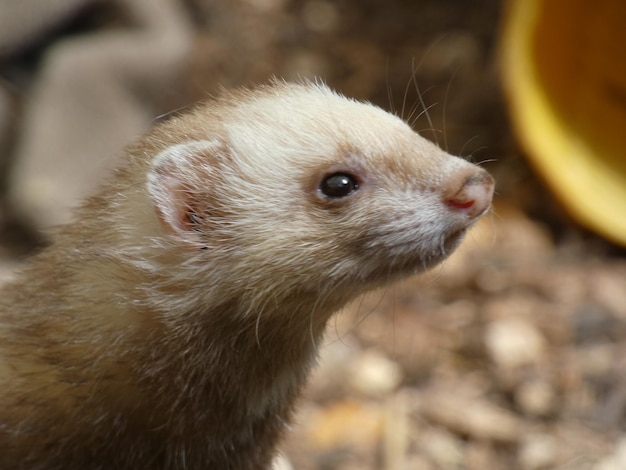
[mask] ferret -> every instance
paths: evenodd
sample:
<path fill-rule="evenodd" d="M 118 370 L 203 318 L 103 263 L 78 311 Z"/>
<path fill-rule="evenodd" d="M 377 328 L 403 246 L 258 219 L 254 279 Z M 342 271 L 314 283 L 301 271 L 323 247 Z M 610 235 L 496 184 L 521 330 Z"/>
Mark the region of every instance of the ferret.
<path fill-rule="evenodd" d="M 34 257 L 15 281 L 0 291 L 0 469 L 203 469 L 256 470 L 268 468 L 317 353 L 327 323 L 332 314 L 360 294 L 434 266 L 452 253 L 469 227 L 490 208 L 495 181 L 484 169 L 448 154 L 413 131 L 403 120 L 372 105 L 345 98 L 321 83 L 276 83 L 230 92 L 160 124 L 124 152 L 124 161 L 100 190 L 76 211 L 74 221 L 58 230 L 53 244 Z"/>

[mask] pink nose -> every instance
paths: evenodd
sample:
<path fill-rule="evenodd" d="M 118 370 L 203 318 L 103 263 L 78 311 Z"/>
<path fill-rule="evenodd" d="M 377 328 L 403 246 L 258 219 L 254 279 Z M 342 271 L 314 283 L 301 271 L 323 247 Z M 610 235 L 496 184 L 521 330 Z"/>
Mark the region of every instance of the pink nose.
<path fill-rule="evenodd" d="M 475 170 L 469 175 L 465 175 L 461 180 L 461 185 L 459 189 L 450 196 L 444 196 L 444 202 L 453 209 L 466 214 L 469 219 L 473 219 L 478 217 L 488 210 L 491 204 L 494 188 L 494 180 L 485 170 Z"/>

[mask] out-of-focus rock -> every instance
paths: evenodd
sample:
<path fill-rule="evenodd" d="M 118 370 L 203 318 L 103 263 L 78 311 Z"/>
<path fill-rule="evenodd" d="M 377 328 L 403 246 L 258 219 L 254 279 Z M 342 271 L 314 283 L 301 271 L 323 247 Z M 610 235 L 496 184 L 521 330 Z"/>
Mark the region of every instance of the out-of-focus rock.
<path fill-rule="evenodd" d="M 622 437 L 617 443 L 613 453 L 600 461 L 591 470 L 621 470 L 626 469 L 626 438 Z"/>
<path fill-rule="evenodd" d="M 384 412 L 379 405 L 352 400 L 345 400 L 318 410 L 307 418 L 311 420 L 308 424 L 309 436 L 315 447 L 321 451 L 327 451 L 328 449 L 355 446 L 373 447 L 381 436 L 384 423 Z"/>
<path fill-rule="evenodd" d="M 532 433 L 524 437 L 520 445 L 518 453 L 520 465 L 523 470 L 539 470 L 553 468 L 556 462 L 558 454 L 558 442 L 552 435 Z"/>
<path fill-rule="evenodd" d="M 622 266 L 612 266 L 614 267 L 596 268 L 589 277 L 589 290 L 591 297 L 621 320 L 626 322 L 626 269 Z"/>
<path fill-rule="evenodd" d="M 509 369 L 537 363 L 544 357 L 546 345 L 542 335 L 534 325 L 520 318 L 501 318 L 490 323 L 487 327 L 485 333 L 485 344 L 490 357 L 498 366 Z"/>
<path fill-rule="evenodd" d="M 539 378 L 531 378 L 530 380 L 524 381 L 516 388 L 514 397 L 517 404 L 524 413 L 530 416 L 540 417 L 545 416 L 554 411 L 555 403 L 557 398 L 555 390 L 551 383 L 546 380 Z"/>
<path fill-rule="evenodd" d="M 399 365 L 376 350 L 371 349 L 362 353 L 351 367 L 351 372 L 349 376 L 349 382 L 353 391 L 365 395 L 375 397 L 387 394 L 396 389 L 401 382 L 403 375 L 402 371 Z"/>
<path fill-rule="evenodd" d="M 477 439 L 484 439 L 502 442 L 517 442 L 522 435 L 524 427 L 523 422 L 513 413 L 486 400 L 472 399 L 465 399 L 461 396 L 454 394 L 451 390 L 444 393 L 426 395 L 418 408 L 420 413 L 433 422 L 447 428 L 451 431 Z"/>
<path fill-rule="evenodd" d="M 460 439 L 449 432 L 442 429 L 432 428 L 421 433 L 418 439 L 418 444 L 420 449 L 434 464 L 435 468 L 444 470 L 462 468 L 464 457 L 464 446 Z"/>

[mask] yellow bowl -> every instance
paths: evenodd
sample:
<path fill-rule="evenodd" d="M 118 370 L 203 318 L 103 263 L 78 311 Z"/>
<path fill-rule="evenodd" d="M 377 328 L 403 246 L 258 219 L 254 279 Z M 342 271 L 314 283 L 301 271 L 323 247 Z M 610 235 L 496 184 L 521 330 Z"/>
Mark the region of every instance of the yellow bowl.
<path fill-rule="evenodd" d="M 514 127 L 532 162 L 571 214 L 582 224 L 617 243 L 626 244 L 626 0 L 510 0 L 503 32 L 501 54 L 504 84 Z"/>

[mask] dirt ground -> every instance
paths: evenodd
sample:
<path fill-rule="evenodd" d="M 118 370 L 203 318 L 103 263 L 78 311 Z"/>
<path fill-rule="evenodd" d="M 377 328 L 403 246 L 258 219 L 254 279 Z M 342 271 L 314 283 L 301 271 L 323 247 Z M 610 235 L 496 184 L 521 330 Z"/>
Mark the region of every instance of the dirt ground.
<path fill-rule="evenodd" d="M 31 17 L 33 29 L 0 34 L 0 280 L 10 278 L 29 255 L 45 242 L 47 227 L 63 221 L 81 194 L 89 192 L 115 160 L 97 152 L 112 153 L 164 113 L 184 107 L 219 88 L 263 81 L 274 75 L 289 79 L 318 76 L 347 95 L 370 100 L 407 118 L 420 133 L 452 152 L 483 163 L 496 177 L 498 194 L 492 212 L 470 233 L 458 253 L 432 272 L 357 301 L 333 320 L 319 365 L 299 406 L 296 421 L 282 448 L 295 470 L 457 470 L 511 469 L 620 470 L 626 466 L 626 251 L 588 232 L 573 221 L 528 164 L 510 128 L 497 70 L 498 37 L 505 6 L 501 1 L 421 0 L 339 0 L 158 0 L 142 11 L 139 2 L 74 0 L 73 7 L 42 19 Z M 167 60 L 160 44 L 153 59 L 119 62 L 107 43 L 117 33 L 134 45 L 147 24 L 159 38 L 164 27 L 181 48 L 171 50 Z M 52 167 L 44 184 L 29 186 L 44 162 Z M 144 41 L 138 58 L 153 57 L 154 42 Z M 119 66 L 104 84 L 105 72 L 89 73 L 89 64 L 107 71 Z M 167 4 L 168 13 L 158 17 L 155 4 Z M 75 131 L 76 121 L 85 124 L 87 132 Z M 24 0 L 37 13 L 38 0 Z M 68 163 L 74 171 L 52 171 Z M 108 95 L 111 86 L 125 94 Z M 94 144 L 97 138 L 115 148 Z M 184 19 L 174 25 L 174 12 Z"/>

